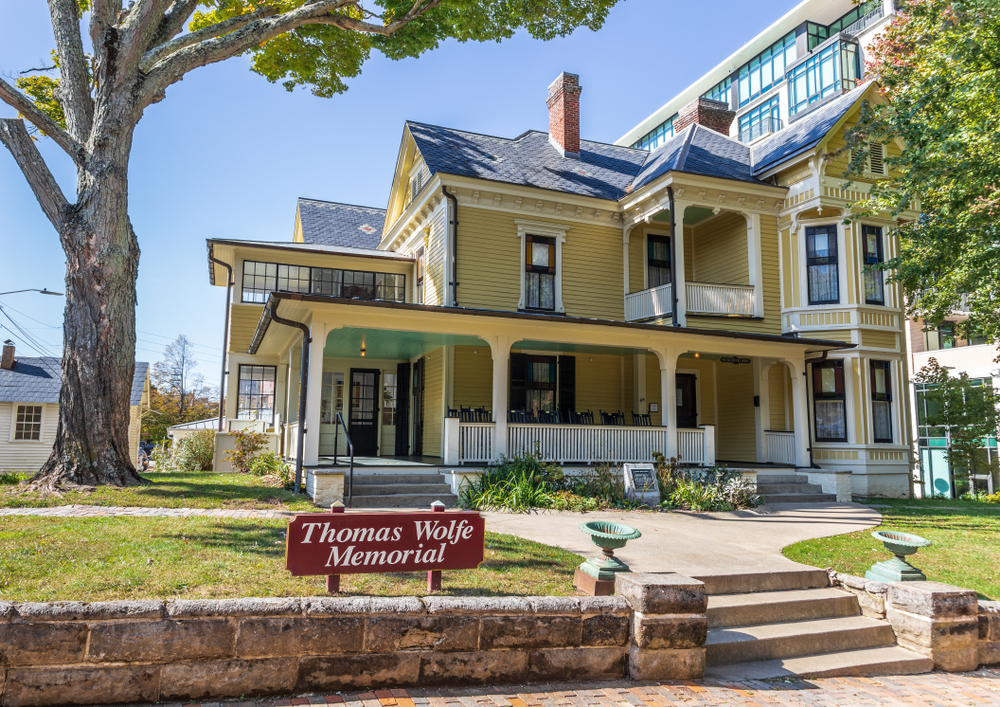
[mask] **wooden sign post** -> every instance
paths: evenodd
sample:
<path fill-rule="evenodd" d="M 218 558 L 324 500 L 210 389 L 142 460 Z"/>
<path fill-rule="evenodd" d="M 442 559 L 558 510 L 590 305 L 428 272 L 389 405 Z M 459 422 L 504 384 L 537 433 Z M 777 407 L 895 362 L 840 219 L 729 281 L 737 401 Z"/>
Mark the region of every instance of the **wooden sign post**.
<path fill-rule="evenodd" d="M 445 511 L 442 505 L 428 512 L 347 512 L 342 508 L 332 508 L 330 513 L 297 514 L 289 524 L 286 536 L 286 569 L 296 576 L 325 575 L 327 592 L 340 592 L 340 574 L 427 571 L 428 592 L 440 590 L 442 569 L 473 569 L 483 562 L 485 549 L 485 519 L 476 511 Z"/>

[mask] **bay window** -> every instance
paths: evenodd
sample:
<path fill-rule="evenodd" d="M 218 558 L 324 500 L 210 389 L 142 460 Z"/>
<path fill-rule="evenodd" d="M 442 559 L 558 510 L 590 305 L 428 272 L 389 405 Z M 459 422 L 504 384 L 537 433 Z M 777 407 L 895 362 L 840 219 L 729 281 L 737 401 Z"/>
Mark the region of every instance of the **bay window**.
<path fill-rule="evenodd" d="M 815 437 L 817 441 L 847 442 L 847 432 L 843 361 L 825 361 L 813 363 L 813 386 Z"/>
<path fill-rule="evenodd" d="M 808 296 L 810 305 L 839 303 L 839 279 L 837 237 L 837 225 L 806 227 L 806 241 Z"/>

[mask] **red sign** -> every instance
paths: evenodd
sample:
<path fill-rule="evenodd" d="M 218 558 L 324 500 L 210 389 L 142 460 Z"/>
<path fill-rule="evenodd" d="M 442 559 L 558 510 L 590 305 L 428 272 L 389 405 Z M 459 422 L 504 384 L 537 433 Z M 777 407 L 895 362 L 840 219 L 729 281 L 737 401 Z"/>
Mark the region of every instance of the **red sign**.
<path fill-rule="evenodd" d="M 299 514 L 289 523 L 286 540 L 286 568 L 294 575 L 338 575 L 342 574 L 467 569 L 476 568 L 484 560 L 485 520 L 476 511 L 454 511 L 450 512 L 372 512 L 325 514 Z"/>

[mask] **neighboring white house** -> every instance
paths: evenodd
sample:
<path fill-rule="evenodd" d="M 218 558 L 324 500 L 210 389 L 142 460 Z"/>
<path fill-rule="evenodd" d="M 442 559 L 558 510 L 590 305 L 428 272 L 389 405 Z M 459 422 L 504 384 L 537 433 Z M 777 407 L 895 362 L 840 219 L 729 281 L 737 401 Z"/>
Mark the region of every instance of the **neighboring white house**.
<path fill-rule="evenodd" d="M 29 358 L 23 357 L 15 358 L 14 345 L 5 342 L 0 370 L 0 471 L 23 471 L 33 474 L 46 462 L 55 440 L 58 420 L 58 406 L 61 377 L 60 359 L 49 357 Z M 147 363 L 137 361 L 130 398 L 129 449 L 133 459 L 137 458 L 140 433 L 141 411 L 149 405 L 150 388 Z"/>

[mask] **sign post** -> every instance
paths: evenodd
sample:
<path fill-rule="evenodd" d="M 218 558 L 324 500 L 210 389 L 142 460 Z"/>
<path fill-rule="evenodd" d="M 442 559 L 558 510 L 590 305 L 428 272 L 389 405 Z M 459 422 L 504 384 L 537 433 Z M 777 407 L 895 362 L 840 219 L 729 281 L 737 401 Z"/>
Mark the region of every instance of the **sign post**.
<path fill-rule="evenodd" d="M 441 589 L 441 582 L 442 576 L 440 570 L 429 570 L 427 574 L 427 589 L 428 593 L 433 593 Z M 445 512 L 445 507 L 443 503 L 439 501 L 435 501 L 431 505 L 432 512 Z"/>

